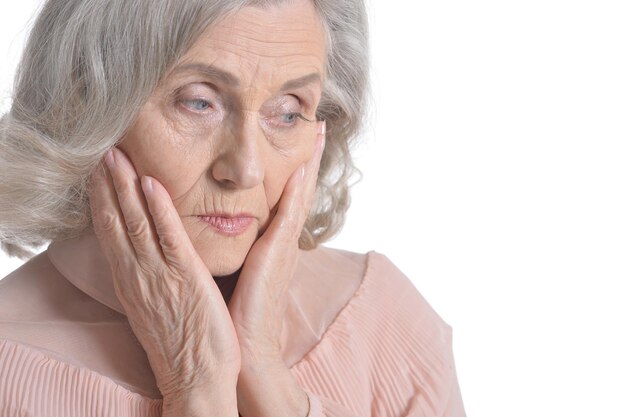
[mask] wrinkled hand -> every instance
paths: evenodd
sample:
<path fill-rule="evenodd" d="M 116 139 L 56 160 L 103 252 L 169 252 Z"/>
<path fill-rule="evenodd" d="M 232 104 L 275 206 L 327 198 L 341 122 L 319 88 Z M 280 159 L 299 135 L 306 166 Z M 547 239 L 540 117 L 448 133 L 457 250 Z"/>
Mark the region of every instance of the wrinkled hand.
<path fill-rule="evenodd" d="M 325 142 L 325 122 L 321 121 L 318 125 L 316 147 L 312 157 L 292 174 L 287 182 L 279 202 L 276 214 L 265 232 L 254 244 L 248 254 L 228 306 L 238 337 L 242 354 L 242 361 L 263 362 L 280 361 L 280 339 L 283 318 L 287 305 L 286 295 L 297 263 L 299 237 L 310 209 L 315 192 L 320 162 Z"/>
<path fill-rule="evenodd" d="M 171 396 L 203 386 L 230 381 L 235 385 L 241 364 L 240 350 L 235 330 L 222 295 L 206 266 L 191 243 L 168 193 L 156 179 L 144 175 L 141 184 L 131 161 L 116 147 L 106 159 L 108 169 L 98 166 L 91 179 L 89 197 L 95 233 L 111 267 L 116 293 L 125 311 L 133 331 L 146 352 L 162 396 Z"/>
<path fill-rule="evenodd" d="M 307 395 L 299 385 L 281 356 L 280 337 L 288 299 L 287 294 L 296 268 L 298 251 L 298 241 L 314 196 L 321 157 L 325 143 L 325 122 L 319 122 L 315 153 L 310 160 L 294 172 L 287 182 L 280 200 L 276 214 L 267 229 L 251 248 L 245 261 L 233 294 L 228 305 L 231 317 L 237 333 L 241 351 L 241 369 L 237 383 L 237 406 L 240 414 L 248 417 L 308 416 L 309 406 Z"/>

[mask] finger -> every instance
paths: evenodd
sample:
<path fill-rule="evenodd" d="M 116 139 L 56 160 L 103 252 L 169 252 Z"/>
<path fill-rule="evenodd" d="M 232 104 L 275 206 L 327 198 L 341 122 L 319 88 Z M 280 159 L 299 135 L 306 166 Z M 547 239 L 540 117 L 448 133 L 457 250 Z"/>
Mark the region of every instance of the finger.
<path fill-rule="evenodd" d="M 149 176 L 142 176 L 141 184 L 147 203 L 149 211 L 152 217 L 160 246 L 165 260 L 169 266 L 175 269 L 182 274 L 189 266 L 194 259 L 197 260 L 195 249 L 187 234 L 180 217 L 172 202 L 170 195 L 162 184 L 154 178 Z"/>
<path fill-rule="evenodd" d="M 130 160 L 118 148 L 113 148 L 111 153 L 105 159 L 111 175 L 126 228 L 126 232 L 135 251 L 137 262 L 146 269 L 154 268 L 156 260 L 163 260 L 156 239 L 156 233 L 152 224 L 148 210 L 137 174 Z"/>
<path fill-rule="evenodd" d="M 325 132 L 326 128 L 325 120 L 318 125 L 318 132 L 316 146 L 316 151 L 304 170 L 306 170 L 305 177 L 305 188 L 303 191 L 304 203 L 306 210 L 304 214 L 303 222 L 305 221 L 313 200 L 317 186 L 318 175 L 322 157 L 325 146 L 326 138 Z"/>
<path fill-rule="evenodd" d="M 292 189 L 292 184 L 288 184 L 284 197 L 287 202 L 285 209 L 298 216 L 295 216 L 298 237 L 306 219 L 311 206 L 316 189 L 319 170 L 325 144 L 325 121 L 321 121 L 318 125 L 317 135 L 314 152 L 311 158 L 304 165 L 302 169 L 304 170 L 302 184 L 295 184 Z"/>
<path fill-rule="evenodd" d="M 287 182 L 280 198 L 275 216 L 264 235 L 265 240 L 280 240 L 284 242 L 297 242 L 307 217 L 313 197 L 315 192 L 320 163 L 325 143 L 325 122 L 321 122 L 317 137 L 314 153 L 310 160 L 294 171 Z"/>
<path fill-rule="evenodd" d="M 134 260 L 134 250 L 130 241 L 126 233 L 126 230 L 111 176 L 105 164 L 101 163 L 96 168 L 91 176 L 88 191 L 89 203 L 94 231 L 104 253 L 111 266 L 121 264 L 128 265 Z"/>

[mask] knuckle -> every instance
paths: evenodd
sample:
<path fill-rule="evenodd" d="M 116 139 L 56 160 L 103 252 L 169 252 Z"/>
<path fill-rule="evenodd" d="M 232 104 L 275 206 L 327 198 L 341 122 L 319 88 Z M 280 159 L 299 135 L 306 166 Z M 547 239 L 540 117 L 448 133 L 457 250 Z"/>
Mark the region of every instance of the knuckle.
<path fill-rule="evenodd" d="M 115 229 L 116 222 L 116 217 L 114 213 L 110 211 L 106 210 L 97 210 L 94 219 L 97 227 L 104 232 L 109 232 Z"/>
<path fill-rule="evenodd" d="M 149 237 L 149 233 L 150 228 L 149 224 L 145 221 L 141 220 L 128 220 L 127 223 L 127 231 L 130 238 L 134 241 L 141 241 L 145 240 Z"/>
<path fill-rule="evenodd" d="M 176 251 L 182 247 L 182 239 L 179 233 L 172 232 L 168 231 L 169 232 L 162 232 L 159 238 L 160 244 L 163 249 L 169 251 Z"/>
<path fill-rule="evenodd" d="M 130 186 L 126 181 L 120 180 L 115 184 L 116 191 L 120 205 L 124 205 L 131 204 L 133 200 L 133 192 Z"/>

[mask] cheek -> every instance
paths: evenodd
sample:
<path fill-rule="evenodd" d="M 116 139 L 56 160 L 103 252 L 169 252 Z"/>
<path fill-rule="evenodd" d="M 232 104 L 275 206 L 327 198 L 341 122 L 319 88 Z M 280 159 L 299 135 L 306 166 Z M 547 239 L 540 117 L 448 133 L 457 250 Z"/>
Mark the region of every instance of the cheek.
<path fill-rule="evenodd" d="M 188 151 L 180 145 L 180 139 L 163 120 L 151 120 L 141 120 L 131 128 L 118 147 L 123 150 L 133 163 L 138 176 L 147 175 L 154 177 L 167 189 L 173 199 L 181 195 L 193 185 L 195 177 L 193 173 L 196 168 Z"/>

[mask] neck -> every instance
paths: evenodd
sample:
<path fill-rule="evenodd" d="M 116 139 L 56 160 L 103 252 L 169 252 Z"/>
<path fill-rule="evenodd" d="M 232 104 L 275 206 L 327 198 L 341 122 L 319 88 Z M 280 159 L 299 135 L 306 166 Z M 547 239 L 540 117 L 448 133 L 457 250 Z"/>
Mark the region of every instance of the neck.
<path fill-rule="evenodd" d="M 215 281 L 227 305 L 228 305 L 233 293 L 239 278 L 240 270 L 239 270 L 234 273 L 226 276 L 214 277 L 214 281 Z"/>

